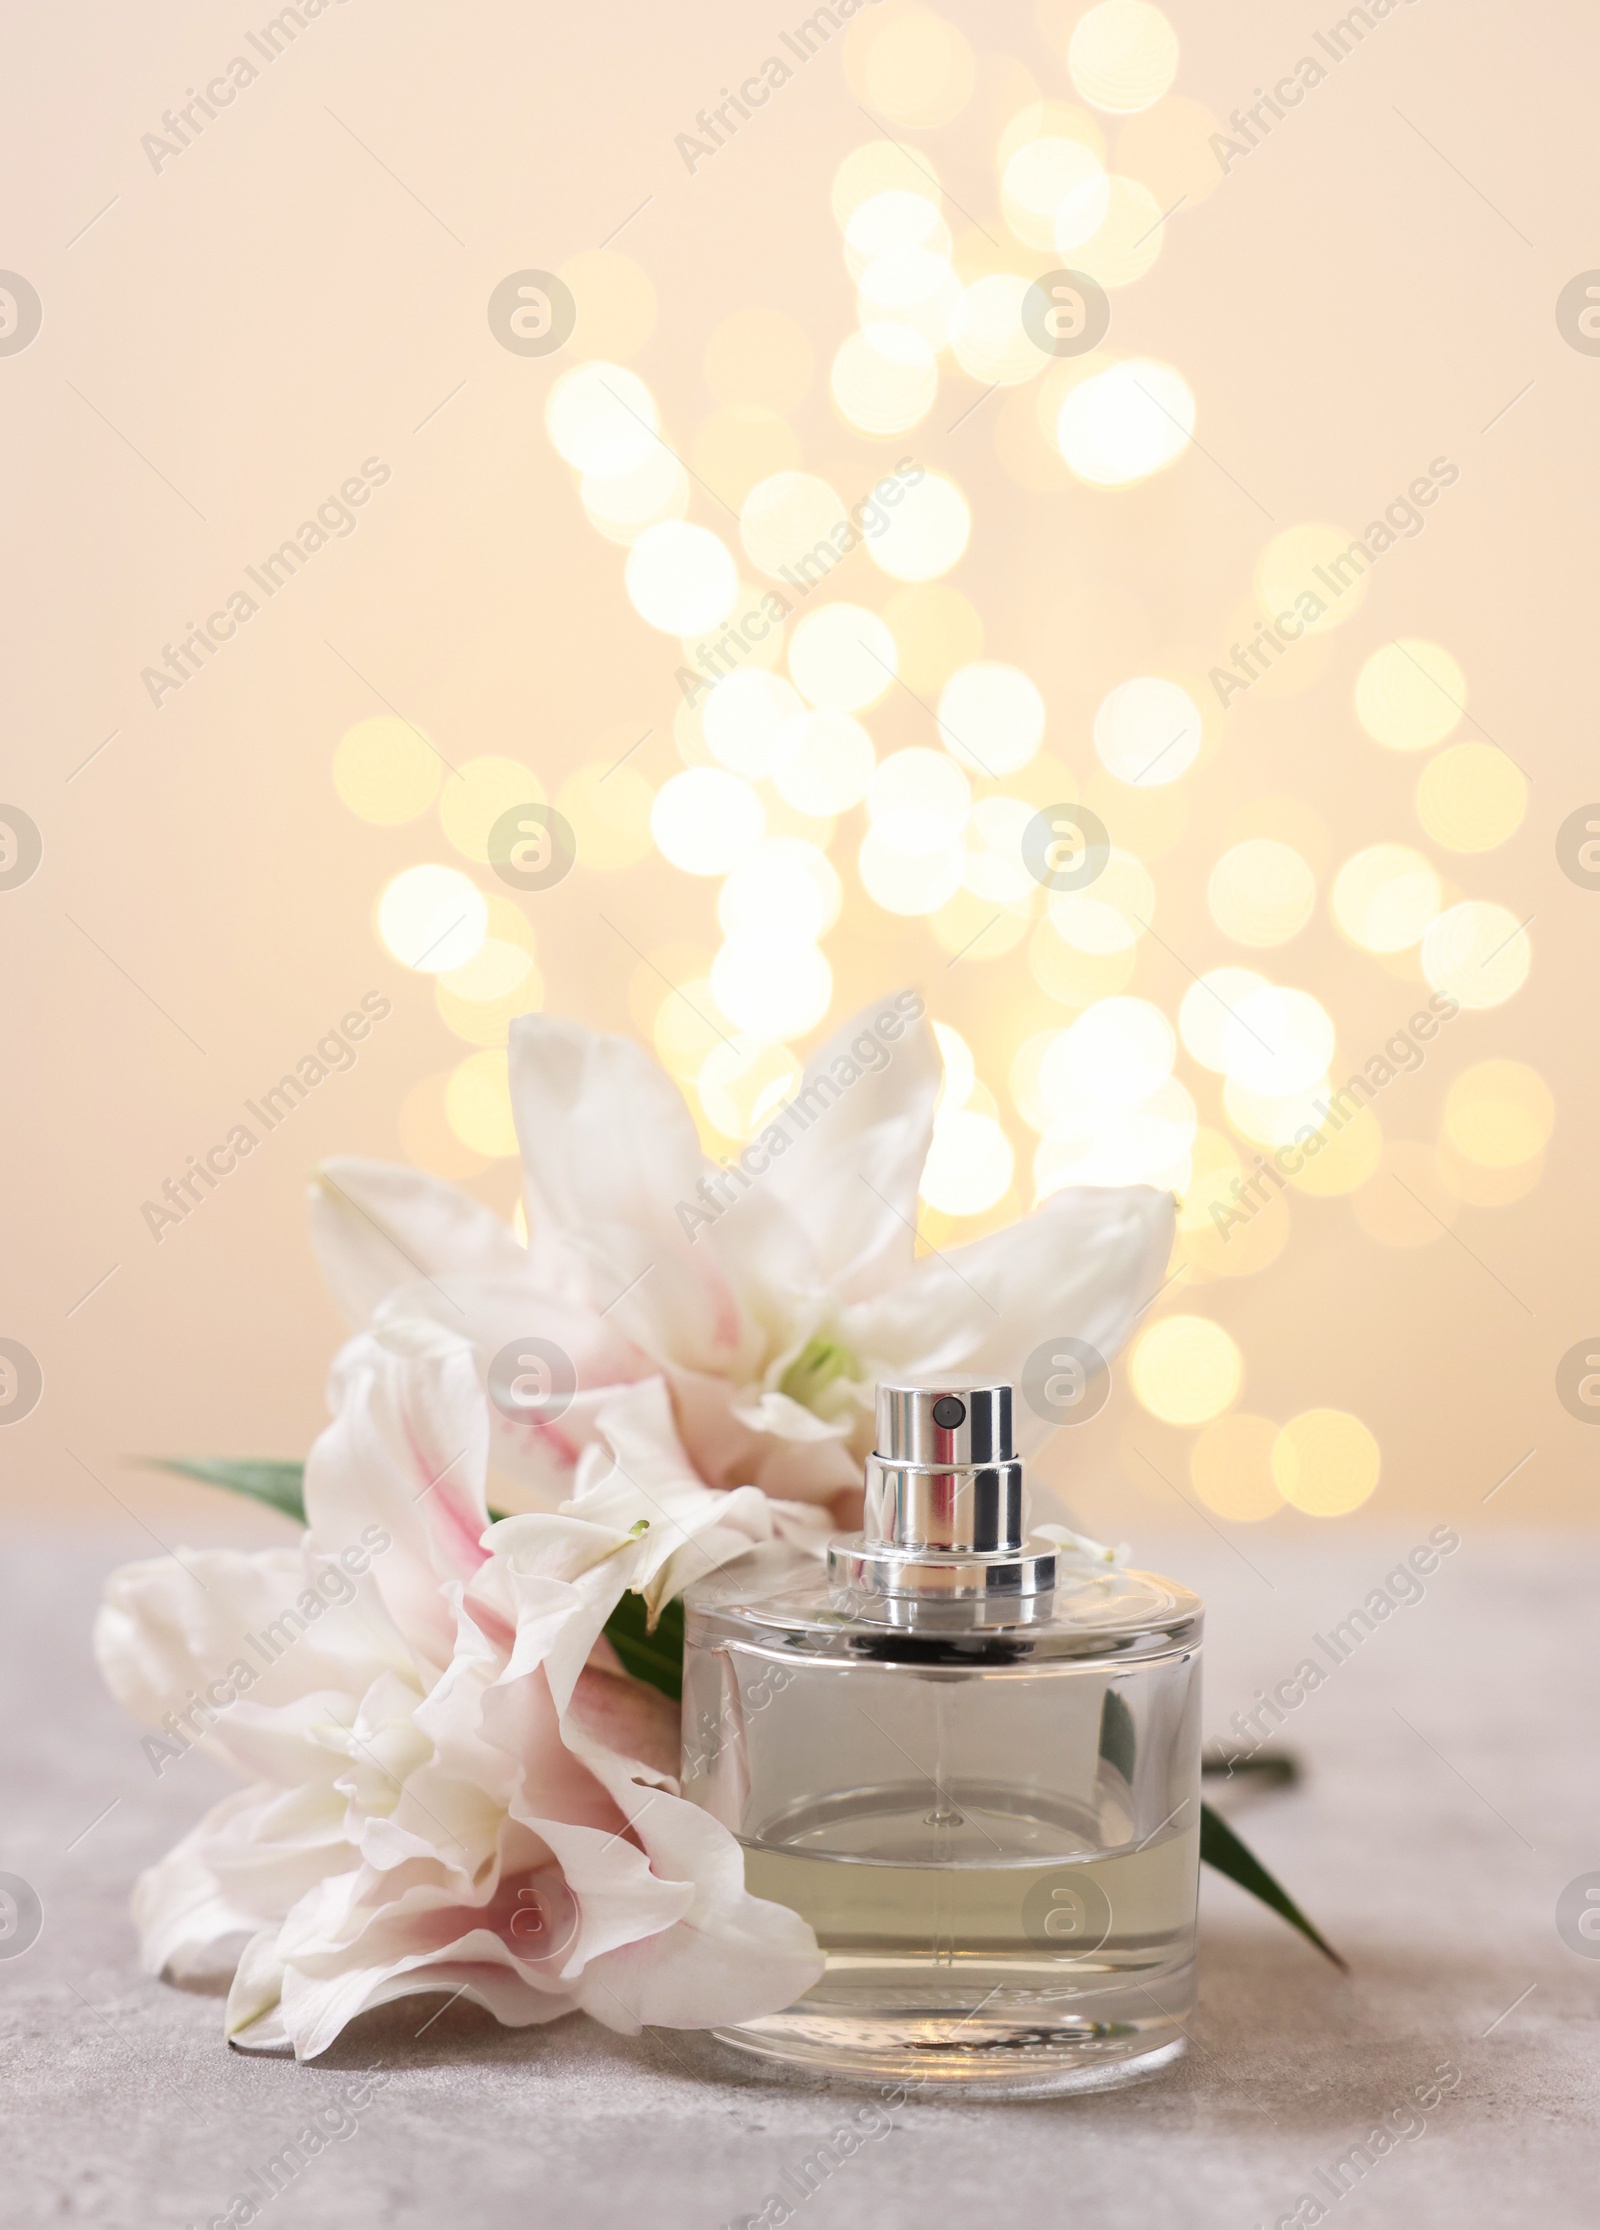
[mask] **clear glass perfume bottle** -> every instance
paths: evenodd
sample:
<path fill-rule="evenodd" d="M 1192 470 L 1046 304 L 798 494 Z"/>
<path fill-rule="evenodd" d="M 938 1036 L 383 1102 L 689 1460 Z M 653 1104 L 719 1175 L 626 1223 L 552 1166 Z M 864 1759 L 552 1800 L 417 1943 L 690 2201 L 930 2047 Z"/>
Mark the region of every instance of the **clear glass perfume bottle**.
<path fill-rule="evenodd" d="M 828 1961 L 823 1979 L 788 2009 L 717 2034 L 770 2058 L 857 2077 L 1017 2094 L 1126 2082 L 1180 2053 L 1193 2000 L 1200 1802 L 1199 1658 L 1202 1606 L 1195 1595 L 1157 1576 L 1089 1564 L 1024 1531 L 1022 1466 L 1013 1457 L 1009 1386 L 878 1388 L 876 1452 L 868 1459 L 864 1533 L 833 1542 L 825 1575 L 805 1554 L 767 1543 L 691 1589 L 686 1598 L 683 1788 L 741 1840 L 749 1889 L 804 1915 Z"/>

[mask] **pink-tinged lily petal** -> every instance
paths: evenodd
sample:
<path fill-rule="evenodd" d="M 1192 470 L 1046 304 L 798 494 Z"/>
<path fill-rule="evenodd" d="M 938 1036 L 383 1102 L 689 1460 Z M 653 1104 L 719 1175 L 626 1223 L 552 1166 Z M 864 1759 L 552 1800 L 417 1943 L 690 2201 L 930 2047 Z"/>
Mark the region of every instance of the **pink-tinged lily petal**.
<path fill-rule="evenodd" d="M 231 1971 L 242 1939 L 266 1927 L 278 1927 L 301 1897 L 356 1862 L 356 1853 L 342 1837 L 340 1804 L 330 1784 L 310 1784 L 291 1792 L 255 1787 L 240 1790 L 218 1804 L 158 1862 L 139 1877 L 132 1901 L 144 1971 L 185 1982 L 216 1978 Z"/>
<path fill-rule="evenodd" d="M 774 1515 L 765 1495 L 752 1484 L 724 1493 L 704 1486 L 678 1439 L 666 1383 L 657 1377 L 615 1393 L 598 1418 L 602 1444 L 588 1451 L 578 1473 L 578 1493 L 565 1510 L 625 1536 L 640 1533 L 631 1583 L 644 1597 L 652 1620 L 684 1587 L 774 1535 Z"/>
<path fill-rule="evenodd" d="M 486 1557 L 481 1541 L 488 1522 L 484 1487 L 489 1423 L 473 1350 L 466 1340 L 425 1322 L 387 1322 L 349 1342 L 336 1363 L 329 1388 L 334 1420 L 317 1439 L 305 1467 L 304 1492 L 311 1532 L 318 1548 L 331 1557 L 367 1551 L 385 1607 L 408 1644 L 434 1667 L 450 1662 L 456 1623 L 441 1589 L 449 1580 L 470 1578 Z"/>
<path fill-rule="evenodd" d="M 844 1322 L 857 1351 L 879 1358 L 883 1375 L 1020 1382 L 1027 1359 L 1049 1340 L 1073 1337 L 1087 1342 L 1109 1361 L 1159 1291 L 1171 1255 L 1175 1218 L 1172 1196 L 1149 1187 L 1065 1189 L 1020 1222 L 943 1255 L 926 1255 L 902 1284 L 877 1300 L 846 1312 Z M 1021 1399 L 1014 1405 L 1018 1452 L 1032 1455 L 1054 1428 Z"/>
<path fill-rule="evenodd" d="M 525 1262 L 519 1277 L 452 1279 L 448 1294 L 415 1285 L 390 1297 L 377 1312 L 372 1329 L 421 1316 L 469 1340 L 475 1350 L 480 1380 L 489 1399 L 490 1464 L 496 1477 L 489 1503 L 503 1513 L 553 1509 L 569 1495 L 577 1459 L 595 1436 L 595 1414 L 614 1387 L 650 1374 L 654 1365 L 588 1304 L 541 1288 Z M 525 1385 L 531 1406 L 518 1407 L 518 1393 Z"/>
<path fill-rule="evenodd" d="M 454 1185 L 418 1170 L 351 1157 L 334 1157 L 314 1172 L 308 1188 L 313 1245 L 330 1291 L 354 1331 L 366 1328 L 383 1302 L 398 1289 L 434 1280 L 448 1290 L 458 1278 L 526 1278 L 529 1257 L 501 1217 Z"/>
<path fill-rule="evenodd" d="M 740 1373 L 759 1345 L 736 1290 L 709 1247 L 692 1245 L 681 1208 L 700 1204 L 697 1189 L 710 1170 L 683 1098 L 663 1071 L 632 1042 L 532 1014 L 513 1021 L 510 1032 L 510 1086 L 528 1191 L 530 1227 L 550 1225 L 590 1268 L 589 1298 L 636 1346 L 703 1371 Z"/>
<path fill-rule="evenodd" d="M 317 1726 L 331 1714 L 352 1717 L 356 1700 L 381 1673 L 408 1665 L 408 1654 L 383 1610 L 370 1576 L 359 1580 L 312 1553 L 308 1539 L 295 1547 L 262 1551 L 192 1550 L 123 1567 L 109 1577 L 92 1638 L 101 1673 L 116 1699 L 159 1736 L 146 1750 L 159 1774 L 190 1747 L 206 1748 L 246 1778 L 290 1786 L 322 1770 Z"/>
<path fill-rule="evenodd" d="M 635 1827 L 655 1869 L 693 1884 L 695 1895 L 683 1917 L 669 1930 L 620 1947 L 586 1967 L 579 1985 L 579 2001 L 596 2019 L 623 2033 L 636 2033 L 644 2025 L 683 2028 L 717 2027 L 783 2009 L 819 1981 L 825 1966 L 810 1927 L 789 1908 L 750 1896 L 744 1886 L 743 1855 L 737 1843 L 707 1811 L 676 1797 L 664 1797 L 636 1817 Z"/>
<path fill-rule="evenodd" d="M 920 994 L 908 991 L 861 1010 L 812 1056 L 797 1094 L 775 1118 L 795 1139 L 783 1154 L 774 1154 L 762 1182 L 808 1236 L 816 1280 L 847 1301 L 870 1299 L 904 1276 L 912 1268 L 919 1182 L 929 1148 L 942 1065 Z M 737 1207 L 717 1227 L 717 1236 L 734 1231 Z"/>

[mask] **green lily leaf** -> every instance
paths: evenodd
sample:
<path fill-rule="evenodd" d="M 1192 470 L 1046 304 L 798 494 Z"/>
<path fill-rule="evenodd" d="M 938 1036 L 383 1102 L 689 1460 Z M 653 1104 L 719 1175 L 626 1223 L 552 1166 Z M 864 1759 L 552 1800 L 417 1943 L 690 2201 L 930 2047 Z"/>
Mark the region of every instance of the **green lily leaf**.
<path fill-rule="evenodd" d="M 652 1630 L 641 1594 L 626 1592 L 603 1629 L 627 1672 L 676 1700 L 681 1696 L 684 1625 L 682 1601 L 668 1603 Z M 1348 1966 L 1218 1813 L 1202 1804 L 1200 1854 L 1203 1861 L 1266 1904 L 1344 1972 Z M 304 1524 L 303 1466 L 297 1462 L 265 1459 L 152 1459 L 153 1467 L 238 1492 Z M 1124 1742 L 1121 1728 L 1108 1722 L 1101 1748 L 1118 1764 Z M 1294 1767 L 1278 1760 L 1273 1780 L 1293 1777 Z"/>
<path fill-rule="evenodd" d="M 630 1590 L 624 1594 L 603 1629 L 627 1671 L 677 1701 L 681 1695 L 684 1639 L 684 1617 L 681 1599 L 665 1605 L 652 1632 L 648 1625 L 644 1596 Z"/>
<path fill-rule="evenodd" d="M 269 1459 L 188 1459 L 146 1458 L 147 1466 L 225 1488 L 259 1502 L 304 1525 L 306 1520 L 302 1489 L 303 1465 L 298 1462 Z"/>
<path fill-rule="evenodd" d="M 1202 1803 L 1200 1850 L 1202 1860 L 1262 1901 L 1295 1928 L 1342 1971 L 1348 1972 L 1347 1963 L 1328 1943 L 1268 1871 L 1258 1861 L 1219 1814 Z"/>

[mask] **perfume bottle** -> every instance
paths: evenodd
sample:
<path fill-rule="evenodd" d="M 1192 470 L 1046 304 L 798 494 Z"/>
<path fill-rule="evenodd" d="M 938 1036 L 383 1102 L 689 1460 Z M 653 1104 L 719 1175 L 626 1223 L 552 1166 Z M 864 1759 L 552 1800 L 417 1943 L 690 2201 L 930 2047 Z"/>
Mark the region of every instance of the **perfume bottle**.
<path fill-rule="evenodd" d="M 750 1892 L 793 1908 L 812 1925 L 827 1962 L 822 1980 L 789 2008 L 717 2034 L 753 2053 L 848 2077 L 1019 2096 L 1129 2081 L 1180 2055 L 1193 1998 L 1200 1811 L 1199 1653 L 1203 1606 L 1191 1592 L 1151 1574 L 1114 1569 L 1025 1531 L 1022 1467 L 1013 1454 L 1010 1387 L 961 1387 L 879 1386 L 875 1453 L 867 1460 L 864 1533 L 833 1542 L 827 1564 L 768 1542 L 691 1588 L 685 1599 L 683 1789 L 740 1839 Z"/>

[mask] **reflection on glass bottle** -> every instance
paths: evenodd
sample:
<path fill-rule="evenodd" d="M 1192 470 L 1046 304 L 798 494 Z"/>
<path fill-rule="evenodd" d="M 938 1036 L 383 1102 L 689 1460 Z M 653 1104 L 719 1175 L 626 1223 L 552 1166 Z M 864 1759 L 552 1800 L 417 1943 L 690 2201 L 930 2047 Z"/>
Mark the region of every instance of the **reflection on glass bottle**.
<path fill-rule="evenodd" d="M 749 2050 L 846 2074 L 1013 2091 L 1049 2091 L 1128 2079 L 1177 2054 L 1193 1996 L 1198 1859 L 1200 1602 L 1158 1577 L 1076 1562 L 1024 1530 L 1022 1471 L 1012 1452 L 1009 1387 L 880 1388 L 863 1535 L 834 1542 L 825 1576 L 811 1559 L 774 1542 L 692 1588 L 686 1602 L 684 1789 L 740 1837 L 750 1891 L 796 1909 L 812 1924 L 828 1962 L 822 1980 L 795 2005 L 722 2034 Z"/>

